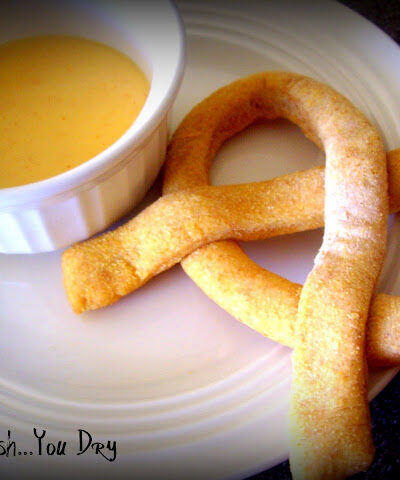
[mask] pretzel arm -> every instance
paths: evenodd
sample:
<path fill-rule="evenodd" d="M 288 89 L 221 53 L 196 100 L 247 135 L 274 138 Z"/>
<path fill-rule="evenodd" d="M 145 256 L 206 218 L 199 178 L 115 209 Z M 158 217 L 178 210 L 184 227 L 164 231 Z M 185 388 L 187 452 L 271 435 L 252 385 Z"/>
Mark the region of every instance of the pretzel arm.
<path fill-rule="evenodd" d="M 205 187 L 170 194 L 159 199 L 126 224 L 113 231 L 67 249 L 62 258 L 65 285 L 69 300 L 77 313 L 110 304 L 139 287 L 155 275 L 171 267 L 199 247 L 216 240 L 231 238 L 253 240 L 319 227 L 323 222 L 323 195 L 319 195 L 319 187 L 323 174 L 321 168 L 287 176 L 274 180 L 251 184 Z M 288 196 L 297 205 L 297 209 L 286 208 Z M 308 190 L 303 189 L 303 181 L 307 182 Z"/>
<path fill-rule="evenodd" d="M 301 291 L 295 328 L 291 406 L 291 433 L 290 458 L 293 477 L 300 479 L 340 479 L 367 469 L 372 461 L 374 453 L 367 396 L 367 373 L 365 351 L 365 329 L 370 302 L 382 266 L 385 253 L 388 206 L 386 166 L 383 145 L 378 133 L 357 110 L 345 101 L 338 102 L 326 92 L 311 91 L 306 83 L 295 88 L 298 100 L 309 113 L 314 128 L 324 145 L 326 153 L 325 198 L 325 227 L 323 243 L 314 262 L 314 266 Z"/>
<path fill-rule="evenodd" d="M 106 306 L 143 285 L 153 276 L 169 268 L 199 247 L 220 239 L 254 240 L 323 227 L 324 168 L 320 167 L 287 175 L 269 181 L 233 186 L 199 187 L 194 191 L 178 192 L 162 197 L 130 221 L 117 229 L 69 248 L 63 254 L 62 263 L 65 287 L 71 304 L 77 313 Z M 392 212 L 400 210 L 400 149 L 388 153 L 390 203 Z"/>

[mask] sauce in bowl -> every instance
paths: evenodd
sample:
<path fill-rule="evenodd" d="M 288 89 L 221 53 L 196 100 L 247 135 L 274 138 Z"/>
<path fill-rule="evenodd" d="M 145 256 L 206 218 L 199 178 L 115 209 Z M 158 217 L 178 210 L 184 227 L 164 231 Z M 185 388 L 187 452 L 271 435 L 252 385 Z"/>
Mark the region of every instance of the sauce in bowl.
<path fill-rule="evenodd" d="M 13 187 L 46 179 L 71 169 L 90 159 L 114 143 L 130 127 L 141 111 L 149 91 L 149 82 L 138 66 L 127 56 L 112 47 L 84 38 L 58 35 L 51 35 L 14 40 L 0 46 L 0 188 Z"/>

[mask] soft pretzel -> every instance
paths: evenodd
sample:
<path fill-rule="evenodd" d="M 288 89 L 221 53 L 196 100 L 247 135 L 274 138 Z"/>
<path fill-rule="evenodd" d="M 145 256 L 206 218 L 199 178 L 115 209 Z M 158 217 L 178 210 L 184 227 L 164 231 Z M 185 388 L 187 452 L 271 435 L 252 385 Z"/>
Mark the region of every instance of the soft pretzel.
<path fill-rule="evenodd" d="M 193 110 L 182 123 L 172 141 L 165 174 L 164 193 L 207 184 L 210 163 L 222 142 L 259 118 L 284 117 L 298 124 L 306 135 L 326 151 L 325 196 L 325 236 L 313 268 L 301 292 L 295 329 L 291 407 L 291 429 L 290 458 L 293 475 L 297 478 L 341 478 L 368 468 L 374 454 L 366 392 L 365 327 L 371 296 L 384 259 L 388 206 L 386 169 L 384 149 L 378 133 L 352 104 L 333 90 L 308 78 L 286 73 L 269 73 L 252 76 L 217 91 Z M 219 273 L 218 254 L 223 254 L 226 244 L 215 245 L 216 254 L 213 269 Z"/>
<path fill-rule="evenodd" d="M 363 350 L 364 327 L 371 294 L 383 259 L 387 208 L 384 152 L 378 134 L 352 105 L 331 89 L 305 77 L 283 73 L 271 73 L 252 76 L 221 89 L 193 110 L 180 127 L 172 140 L 165 178 L 165 192 L 207 185 L 209 164 L 223 141 L 259 118 L 269 119 L 283 116 L 300 125 L 306 135 L 325 149 L 327 156 L 326 189 L 326 236 L 317 263 L 300 296 L 300 313 L 295 323 L 294 386 L 292 399 L 295 438 L 299 436 L 299 444 L 292 443 L 292 467 L 296 476 L 311 478 L 337 478 L 365 468 L 371 460 L 372 448 L 365 391 L 365 374 Z M 146 281 L 154 274 L 171 265 L 171 258 L 154 269 L 154 258 L 148 262 L 146 255 L 151 250 L 157 255 L 163 250 L 158 237 L 145 238 L 152 231 L 144 225 L 158 216 L 146 210 L 126 227 L 66 251 L 63 260 L 65 284 L 71 300 L 77 310 L 101 306 L 114 301 Z M 209 206 L 198 209 L 203 199 L 214 195 L 200 189 L 187 193 L 192 202 L 199 201 L 182 221 L 186 229 L 181 238 L 192 241 L 192 249 L 200 246 L 199 237 L 214 241 L 217 236 L 210 229 L 214 213 Z M 267 229 L 269 235 L 296 231 L 305 217 L 309 223 L 303 228 L 315 228 L 321 224 L 322 205 L 314 206 L 302 217 L 305 205 L 301 204 L 293 215 Z M 245 234 L 234 229 L 229 233 L 230 224 L 223 219 L 217 227 L 219 238 L 263 238 L 262 229 L 257 232 L 257 222 L 251 224 Z M 184 265 L 196 264 L 200 252 L 212 249 L 216 284 L 220 267 L 217 257 L 233 242 L 222 242 L 201 249 L 187 258 Z M 168 196 L 168 201 L 178 207 L 189 198 Z M 326 348 L 324 359 L 320 358 L 321 348 L 315 348 L 316 338 Z M 174 235 L 178 222 L 170 222 L 166 230 Z M 335 335 L 342 340 L 340 356 L 332 347 L 338 348 Z M 190 252 L 181 250 L 173 262 Z M 98 262 L 95 273 L 91 271 L 92 261 Z M 328 335 L 328 341 L 321 341 L 320 332 Z M 326 323 L 323 327 L 317 313 L 322 315 Z M 161 212 L 169 211 L 167 203 L 162 206 Z M 330 374 L 322 382 L 321 372 Z"/>

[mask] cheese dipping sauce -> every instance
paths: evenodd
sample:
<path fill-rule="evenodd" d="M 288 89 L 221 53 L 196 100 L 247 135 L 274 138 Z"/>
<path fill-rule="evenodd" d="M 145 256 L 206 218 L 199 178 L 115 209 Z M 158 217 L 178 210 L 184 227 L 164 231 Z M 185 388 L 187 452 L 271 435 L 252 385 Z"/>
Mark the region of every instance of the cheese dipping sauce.
<path fill-rule="evenodd" d="M 0 188 L 12 187 L 42 180 L 64 172 L 83 163 L 113 144 L 131 125 L 138 115 L 144 104 L 149 91 L 149 82 L 141 70 L 129 57 L 110 47 L 84 38 L 56 35 L 21 39 L 0 45 Z"/>

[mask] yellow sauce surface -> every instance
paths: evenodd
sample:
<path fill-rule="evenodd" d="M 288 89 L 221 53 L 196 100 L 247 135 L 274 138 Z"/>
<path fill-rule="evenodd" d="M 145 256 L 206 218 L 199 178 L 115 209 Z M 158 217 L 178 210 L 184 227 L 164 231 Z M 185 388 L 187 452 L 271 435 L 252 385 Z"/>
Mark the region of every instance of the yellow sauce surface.
<path fill-rule="evenodd" d="M 115 142 L 131 125 L 138 115 L 144 104 L 149 91 L 149 83 L 144 74 L 130 58 L 111 47 L 83 38 L 64 36 L 42 36 L 17 40 L 0 45 L 0 188 L 17 186 L 49 178 L 77 166 L 93 157 Z"/>

